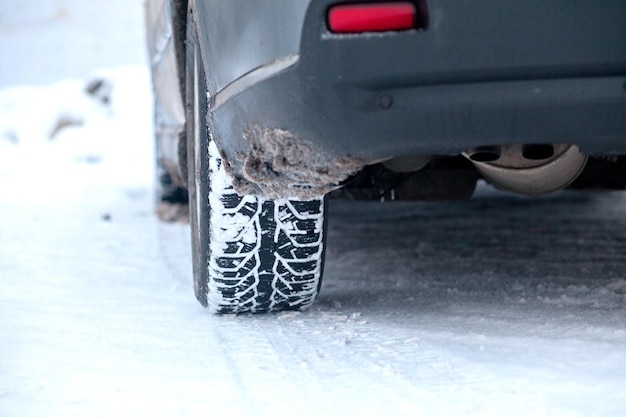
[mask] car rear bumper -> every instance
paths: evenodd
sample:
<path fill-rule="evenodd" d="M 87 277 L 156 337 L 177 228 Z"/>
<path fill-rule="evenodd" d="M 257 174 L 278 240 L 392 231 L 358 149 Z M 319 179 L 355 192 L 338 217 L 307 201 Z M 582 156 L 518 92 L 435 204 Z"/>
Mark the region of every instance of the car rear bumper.
<path fill-rule="evenodd" d="M 251 145 L 264 146 L 250 139 L 249 131 L 287 131 L 291 140 L 304 143 L 316 152 L 318 161 L 329 166 L 349 157 L 351 167 L 357 160 L 367 164 L 397 156 L 457 154 L 477 146 L 535 143 L 566 143 L 578 145 L 587 154 L 626 154 L 626 24 L 626 2 L 619 0 L 595 2 L 572 0 L 539 1 L 485 0 L 469 2 L 460 7 L 455 0 L 428 1 L 428 29 L 394 33 L 349 35 L 330 34 L 325 25 L 326 12 L 332 0 L 311 1 L 305 20 L 299 52 L 290 66 L 280 68 L 248 84 L 241 81 L 266 68 L 260 67 L 235 82 L 245 86 L 210 110 L 215 136 L 237 172 L 242 171 L 246 155 L 251 156 Z"/>

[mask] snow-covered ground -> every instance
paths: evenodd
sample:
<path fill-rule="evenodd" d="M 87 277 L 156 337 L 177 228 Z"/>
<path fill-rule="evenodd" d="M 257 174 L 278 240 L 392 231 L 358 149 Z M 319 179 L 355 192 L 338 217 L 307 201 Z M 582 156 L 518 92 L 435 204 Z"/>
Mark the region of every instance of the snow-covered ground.
<path fill-rule="evenodd" d="M 103 66 L 135 64 L 145 64 L 146 50 L 140 46 L 144 36 L 143 17 L 143 0 L 1 0 L 0 5 L 0 88 L 15 85 L 47 85 L 57 81 L 61 78 L 82 78 L 95 68 Z"/>
<path fill-rule="evenodd" d="M 336 416 L 359 415 L 420 416 L 623 416 L 626 402 L 626 194 L 562 194 L 538 200 L 513 197 L 482 186 L 472 202 L 448 204 L 360 204 L 334 200 L 330 206 L 329 239 L 325 280 L 319 301 L 307 312 L 255 316 L 212 316 L 193 299 L 188 225 L 159 223 L 154 214 L 150 83 L 143 50 L 142 1 L 16 0 L 0 3 L 0 416 Z M 95 94 L 86 94 L 86 86 L 102 81 Z"/>

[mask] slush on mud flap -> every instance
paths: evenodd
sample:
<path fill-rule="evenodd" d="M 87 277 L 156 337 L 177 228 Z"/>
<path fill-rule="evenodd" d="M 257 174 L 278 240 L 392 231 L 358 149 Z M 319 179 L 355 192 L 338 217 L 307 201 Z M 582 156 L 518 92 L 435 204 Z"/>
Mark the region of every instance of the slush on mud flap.
<path fill-rule="evenodd" d="M 257 126 L 253 126 L 244 133 L 244 137 L 250 146 L 247 154 L 241 153 L 236 156 L 242 164 L 243 181 L 236 181 L 236 190 L 242 194 L 259 194 L 271 199 L 296 198 L 303 200 L 319 197 L 339 187 L 340 182 L 361 169 L 365 163 L 357 158 L 346 157 L 342 158 L 330 158 L 322 153 L 314 150 L 313 146 L 298 138 L 288 131 L 276 128 L 268 129 Z"/>

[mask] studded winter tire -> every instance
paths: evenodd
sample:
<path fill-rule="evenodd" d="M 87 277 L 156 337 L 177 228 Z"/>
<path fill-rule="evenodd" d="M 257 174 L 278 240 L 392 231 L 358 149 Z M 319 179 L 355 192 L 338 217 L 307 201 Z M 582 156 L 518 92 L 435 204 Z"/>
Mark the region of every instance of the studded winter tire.
<path fill-rule="evenodd" d="M 233 188 L 231 179 L 225 170 L 207 118 L 207 91 L 205 73 L 197 41 L 196 26 L 190 14 L 187 27 L 187 71 L 186 75 L 188 180 L 192 236 L 195 293 L 198 300 L 210 310 L 219 313 L 255 313 L 286 310 L 302 309 L 313 302 L 320 288 L 323 268 L 325 230 L 324 225 L 325 204 L 323 198 L 306 201 L 274 201 L 251 195 L 238 195 Z"/>

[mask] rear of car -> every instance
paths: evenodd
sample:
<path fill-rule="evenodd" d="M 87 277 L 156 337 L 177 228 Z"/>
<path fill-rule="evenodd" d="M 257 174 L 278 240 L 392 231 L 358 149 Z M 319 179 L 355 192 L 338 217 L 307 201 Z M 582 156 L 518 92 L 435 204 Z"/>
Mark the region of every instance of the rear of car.
<path fill-rule="evenodd" d="M 198 165 L 211 156 L 197 153 L 211 142 L 231 188 L 238 196 L 251 196 L 280 204 L 285 201 L 320 201 L 326 195 L 342 195 L 359 199 L 449 199 L 470 197 L 480 177 L 503 189 L 536 197 L 568 187 L 590 189 L 623 189 L 626 185 L 626 4 L 620 0 L 585 1 L 577 0 L 526 1 L 488 0 L 335 1 L 331 0 L 204 0 L 178 1 L 156 0 L 149 2 L 150 15 L 149 28 L 159 120 L 173 121 L 159 138 L 161 162 L 176 188 L 209 188 L 210 167 L 198 175 Z M 179 116 L 183 108 L 202 108 L 193 122 L 208 132 L 204 135 Z M 201 83 L 190 84 L 190 66 L 201 70 Z M 179 97 L 157 93 L 165 82 Z M 189 97 L 200 88 L 202 103 Z M 197 212 L 211 210 L 196 201 Z M 201 300 L 211 292 L 209 288 L 200 290 Z M 208 232 L 198 229 L 193 236 Z"/>

